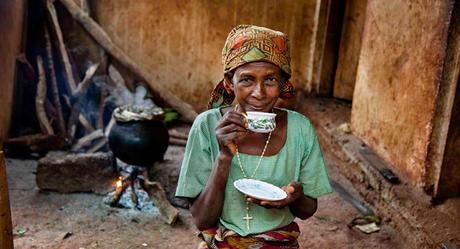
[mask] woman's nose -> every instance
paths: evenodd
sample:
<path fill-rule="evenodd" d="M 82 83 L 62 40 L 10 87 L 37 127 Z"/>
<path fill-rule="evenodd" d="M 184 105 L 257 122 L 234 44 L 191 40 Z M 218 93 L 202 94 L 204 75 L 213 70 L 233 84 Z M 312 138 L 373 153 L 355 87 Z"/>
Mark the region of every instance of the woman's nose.
<path fill-rule="evenodd" d="M 253 90 L 253 95 L 257 98 L 262 98 L 266 96 L 265 85 L 260 83 L 256 85 L 254 91 Z"/>

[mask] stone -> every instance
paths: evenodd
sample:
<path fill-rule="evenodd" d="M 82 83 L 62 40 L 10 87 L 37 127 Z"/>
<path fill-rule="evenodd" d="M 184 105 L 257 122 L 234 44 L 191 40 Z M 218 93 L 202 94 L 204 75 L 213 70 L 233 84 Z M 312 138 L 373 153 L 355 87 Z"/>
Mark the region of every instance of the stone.
<path fill-rule="evenodd" d="M 38 161 L 36 177 L 37 186 L 42 190 L 46 190 L 55 191 L 63 193 L 82 192 L 93 192 L 99 194 L 105 194 L 113 190 L 118 174 L 116 170 L 115 159 L 112 153 L 103 153 L 105 152 L 73 154 L 62 152 L 59 153 L 53 152 L 42 158 Z"/>

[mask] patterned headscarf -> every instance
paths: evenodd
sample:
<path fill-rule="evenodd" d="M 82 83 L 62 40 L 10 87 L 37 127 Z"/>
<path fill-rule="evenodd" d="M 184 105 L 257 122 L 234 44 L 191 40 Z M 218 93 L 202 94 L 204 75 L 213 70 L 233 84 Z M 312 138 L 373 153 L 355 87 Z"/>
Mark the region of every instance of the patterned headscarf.
<path fill-rule="evenodd" d="M 262 61 L 269 62 L 277 66 L 290 77 L 291 76 L 290 57 L 290 47 L 288 38 L 284 33 L 266 28 L 250 25 L 238 25 L 229 33 L 222 52 L 222 62 L 224 66 L 224 74 L 229 72 L 244 64 L 251 62 Z M 210 101 L 208 103 L 208 109 L 215 108 L 224 105 L 230 105 L 233 101 L 235 97 L 232 93 L 228 93 L 224 87 L 223 78 L 213 90 Z M 281 89 L 280 98 L 285 99 L 293 97 L 295 92 L 292 84 L 288 81 L 282 82 Z"/>

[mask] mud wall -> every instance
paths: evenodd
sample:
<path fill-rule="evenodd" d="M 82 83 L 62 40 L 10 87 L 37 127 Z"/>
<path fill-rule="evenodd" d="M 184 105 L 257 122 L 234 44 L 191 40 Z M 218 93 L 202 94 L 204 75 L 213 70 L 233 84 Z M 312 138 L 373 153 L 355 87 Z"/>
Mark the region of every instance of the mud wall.
<path fill-rule="evenodd" d="M 276 1 L 264 1 L 260 0 L 248 2 L 243 0 L 209 1 L 196 0 L 184 1 L 159 0 L 155 1 L 145 0 L 100 0 L 92 2 L 92 14 L 114 41 L 118 45 L 156 78 L 159 82 L 200 111 L 204 109 L 214 84 L 222 78 L 221 52 L 224 42 L 229 31 L 238 24 L 252 24 L 265 26 L 282 31 L 288 34 L 291 41 L 293 76 L 293 83 L 299 88 L 303 88 L 306 82 L 307 62 L 310 56 L 309 44 L 311 39 L 316 0 L 292 1 L 288 0 Z"/>
<path fill-rule="evenodd" d="M 340 40 L 340 44 L 337 69 L 335 73 L 333 96 L 341 99 L 352 100 L 355 85 L 356 75 L 358 65 L 361 46 L 362 35 L 366 12 L 367 0 L 350 0 L 346 2 L 346 7 L 344 16 L 342 32 Z"/>
<path fill-rule="evenodd" d="M 378 153 L 383 158 L 392 164 L 404 177 L 415 184 L 422 185 L 426 167 L 427 149 L 432 128 L 432 119 L 434 114 L 435 102 L 440 80 L 445 53 L 448 27 L 453 1 L 405 1 L 391 0 L 385 1 L 369 0 L 367 10 L 353 102 L 351 123 L 353 131 Z"/>
<path fill-rule="evenodd" d="M 11 113 L 14 84 L 16 59 L 21 49 L 24 5 L 24 1 L 19 0 L 17 1 L 0 1 L 0 34 L 2 34 L 2 38 L 0 44 L 0 104 L 1 108 L 0 115 L 0 141 L 4 140 L 8 133 L 9 124 L 11 119 Z"/>

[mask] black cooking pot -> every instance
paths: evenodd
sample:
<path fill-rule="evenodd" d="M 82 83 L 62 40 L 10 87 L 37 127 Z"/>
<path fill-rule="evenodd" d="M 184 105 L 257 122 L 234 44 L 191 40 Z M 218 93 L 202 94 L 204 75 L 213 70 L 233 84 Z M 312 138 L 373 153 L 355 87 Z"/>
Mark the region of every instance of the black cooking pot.
<path fill-rule="evenodd" d="M 154 162 L 163 160 L 163 157 L 167 149 L 169 142 L 169 133 L 163 121 L 159 120 L 135 120 L 131 121 L 117 121 L 110 131 L 108 140 L 109 146 L 112 151 L 117 158 L 128 164 L 145 167 L 153 166 Z"/>

